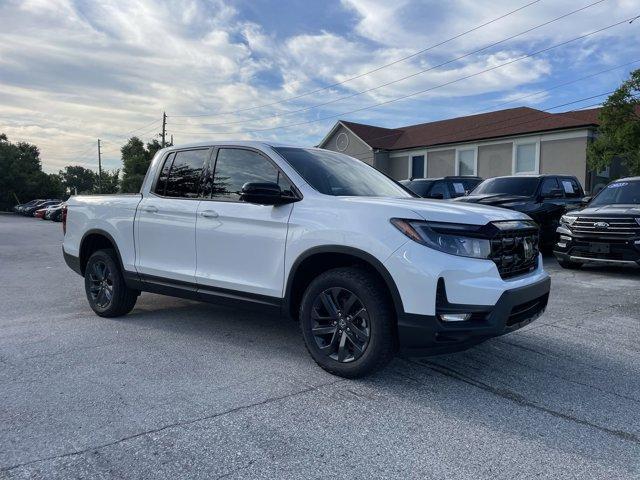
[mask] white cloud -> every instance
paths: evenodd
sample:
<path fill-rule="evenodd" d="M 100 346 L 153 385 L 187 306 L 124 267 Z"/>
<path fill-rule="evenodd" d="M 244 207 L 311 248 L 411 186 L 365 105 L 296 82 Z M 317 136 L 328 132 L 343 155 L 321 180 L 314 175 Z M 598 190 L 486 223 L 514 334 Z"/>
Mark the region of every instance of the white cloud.
<path fill-rule="evenodd" d="M 106 0 L 99 2 L 64 0 L 17 0 L 0 3 L 0 129 L 12 138 L 29 140 L 41 146 L 45 168 L 52 172 L 69 163 L 95 164 L 95 154 L 90 151 L 98 136 L 105 141 L 106 165 L 111 168 L 119 166 L 118 149 L 129 131 L 159 120 L 164 109 L 170 114 L 226 112 L 267 104 L 350 78 L 411 53 L 516 8 L 510 0 L 483 2 L 464 0 L 433 4 L 414 0 L 340 0 L 345 16 L 354 14 L 356 21 L 349 32 L 330 26 L 284 38 L 258 24 L 247 21 L 242 12 L 222 0 Z M 236 138 L 260 137 L 311 144 L 321 138 L 333 120 L 253 134 L 242 132 L 326 117 L 440 85 L 514 59 L 533 48 L 542 48 L 631 15 L 638 8 L 635 0 L 610 1 L 498 47 L 396 83 L 301 114 L 285 116 L 286 112 L 348 96 L 421 71 L 579 7 L 569 1 L 542 2 L 499 22 L 412 59 L 336 87 L 286 103 L 233 115 L 169 119 L 169 129 L 180 143 L 207 136 L 182 132 L 228 131 Z M 552 53 L 528 59 L 382 108 L 359 113 L 354 119 L 396 125 L 427 120 L 451 112 L 474 110 L 474 98 L 485 94 L 502 101 L 538 90 L 545 80 L 566 67 L 590 69 L 594 63 L 613 65 L 640 53 L 640 47 L 629 40 L 638 25 L 632 25 Z M 275 113 L 283 116 L 240 125 L 207 127 L 202 124 L 261 118 Z M 136 132 L 147 139 L 160 129 L 157 123 Z M 542 101 L 534 97 L 527 102 Z"/>

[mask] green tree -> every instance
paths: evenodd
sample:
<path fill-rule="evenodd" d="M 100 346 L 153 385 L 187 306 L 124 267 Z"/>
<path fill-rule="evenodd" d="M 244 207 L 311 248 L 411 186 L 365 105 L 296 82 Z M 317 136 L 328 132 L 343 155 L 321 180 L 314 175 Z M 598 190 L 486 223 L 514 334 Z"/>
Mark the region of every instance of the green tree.
<path fill-rule="evenodd" d="M 162 147 L 161 143 L 156 139 L 152 140 L 145 145 L 142 140 L 137 137 L 131 137 L 128 141 L 121 149 L 123 164 L 123 174 L 121 184 L 121 190 L 126 193 L 135 193 L 139 192 L 150 163 L 154 156 Z"/>
<path fill-rule="evenodd" d="M 61 198 L 64 191 L 57 175 L 46 174 L 42 170 L 38 146 L 24 142 L 12 143 L 5 134 L 0 134 L 0 209 L 8 209 L 17 203 L 28 201 L 35 198 Z"/>
<path fill-rule="evenodd" d="M 116 169 L 112 171 L 104 170 L 103 169 L 101 179 L 101 190 L 103 194 L 110 194 L 117 193 L 119 189 L 120 180 L 119 178 L 120 170 Z M 95 193 L 99 193 L 98 184 L 97 181 L 94 189 Z"/>
<path fill-rule="evenodd" d="M 154 139 L 146 144 L 146 148 L 151 160 L 159 150 L 163 148 L 161 143 L 156 139 Z M 172 144 L 168 144 L 165 146 L 172 146 Z"/>
<path fill-rule="evenodd" d="M 122 191 L 126 193 L 135 193 L 139 191 L 143 180 L 150 163 L 149 153 L 144 144 L 138 137 L 132 137 L 121 149 L 123 165 Z"/>
<path fill-rule="evenodd" d="M 614 158 L 619 157 L 631 175 L 640 175 L 640 68 L 631 73 L 630 78 L 621 85 L 605 102 L 599 114 L 600 125 L 596 140 L 589 146 L 587 154 L 590 167 L 597 171 L 601 171 L 610 165 Z"/>
<path fill-rule="evenodd" d="M 72 194 L 92 193 L 97 187 L 97 174 L 93 171 L 81 166 L 78 165 L 74 166 L 66 166 L 65 169 L 60 171 L 59 174 L 66 189 Z"/>

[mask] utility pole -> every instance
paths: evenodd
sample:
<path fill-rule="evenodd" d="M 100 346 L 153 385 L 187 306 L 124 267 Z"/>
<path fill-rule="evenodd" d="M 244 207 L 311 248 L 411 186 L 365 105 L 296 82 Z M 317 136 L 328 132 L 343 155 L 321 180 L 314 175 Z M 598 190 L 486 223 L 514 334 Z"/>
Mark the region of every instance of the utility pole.
<path fill-rule="evenodd" d="M 101 178 L 102 180 L 101 160 L 101 142 L 99 138 L 98 141 L 98 170 L 99 168 L 98 177 L 98 181 L 99 193 L 102 193 L 102 185 Z"/>
<path fill-rule="evenodd" d="M 166 145 L 166 112 L 163 111 L 162 127 L 162 131 L 161 135 L 162 139 L 162 147 L 163 149 Z"/>

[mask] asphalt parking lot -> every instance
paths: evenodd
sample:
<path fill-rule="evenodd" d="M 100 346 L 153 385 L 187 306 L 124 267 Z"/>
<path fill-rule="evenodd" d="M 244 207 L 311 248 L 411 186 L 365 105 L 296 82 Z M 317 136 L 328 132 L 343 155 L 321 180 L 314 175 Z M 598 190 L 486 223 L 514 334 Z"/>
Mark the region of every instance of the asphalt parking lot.
<path fill-rule="evenodd" d="M 547 313 L 528 327 L 462 353 L 409 361 L 397 358 L 385 371 L 363 380 L 352 381 L 330 376 L 316 366 L 306 352 L 295 324 L 246 312 L 143 293 L 131 315 L 112 321 L 95 316 L 85 300 L 82 279 L 65 266 L 60 249 L 62 234 L 60 224 L 0 214 L 0 478 L 456 478 L 580 478 L 619 479 L 640 478 L 640 270 L 589 268 L 577 272 L 561 270 L 551 257 L 544 262 L 552 276 L 552 295 Z"/>

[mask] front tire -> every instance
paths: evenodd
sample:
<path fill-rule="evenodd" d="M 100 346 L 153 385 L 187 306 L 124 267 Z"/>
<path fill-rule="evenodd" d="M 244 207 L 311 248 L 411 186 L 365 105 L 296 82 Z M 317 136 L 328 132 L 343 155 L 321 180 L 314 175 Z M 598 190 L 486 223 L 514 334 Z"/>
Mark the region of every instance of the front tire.
<path fill-rule="evenodd" d="M 108 318 L 121 316 L 130 312 L 134 307 L 140 292 L 127 287 L 124 280 L 115 251 L 111 249 L 97 250 L 90 256 L 85 269 L 85 291 L 90 306 L 97 315 Z"/>
<path fill-rule="evenodd" d="M 300 325 L 307 350 L 319 366 L 330 373 L 347 378 L 357 378 L 367 375 L 384 367 L 393 357 L 397 345 L 394 313 L 386 286 L 375 276 L 362 268 L 348 267 L 333 269 L 323 273 L 311 282 L 303 296 L 300 309 Z"/>

